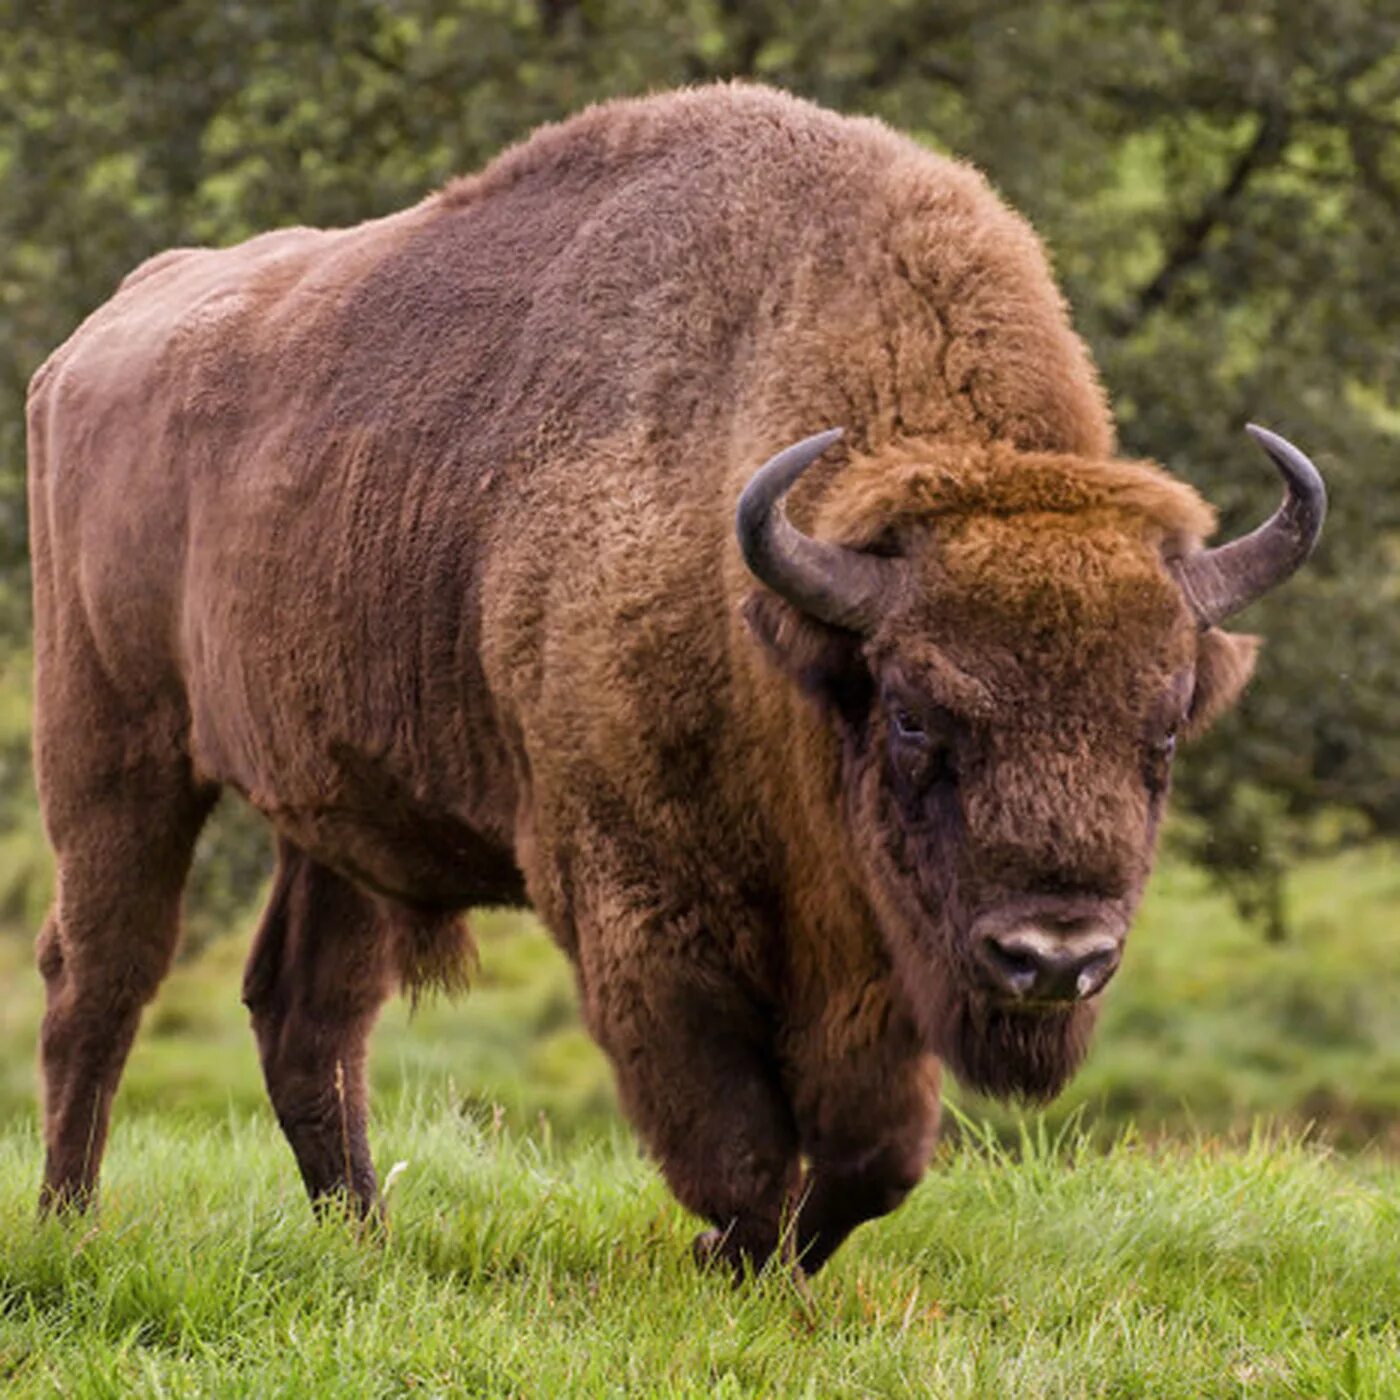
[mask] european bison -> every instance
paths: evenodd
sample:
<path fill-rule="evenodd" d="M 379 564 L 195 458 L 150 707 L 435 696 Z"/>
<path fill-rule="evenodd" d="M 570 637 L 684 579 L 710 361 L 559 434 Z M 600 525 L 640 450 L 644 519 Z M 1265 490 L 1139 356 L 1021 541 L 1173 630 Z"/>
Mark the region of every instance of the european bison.
<path fill-rule="evenodd" d="M 1250 674 L 1256 642 L 1216 628 L 1300 565 L 1320 529 L 1325 493 L 1312 465 L 1279 437 L 1254 430 L 1287 482 L 1286 504 L 1249 538 L 1207 551 L 1214 516 L 1191 489 L 1148 463 L 1117 460 L 1105 399 L 1031 231 L 974 172 L 892 132 L 756 86 L 719 86 L 592 108 L 406 211 L 344 230 L 283 229 L 230 249 L 169 251 L 139 268 L 36 375 L 29 400 L 39 779 L 60 884 L 38 950 L 49 1001 L 42 1032 L 48 1203 L 82 1203 L 94 1190 L 112 1096 L 142 1010 L 170 964 L 192 844 L 221 787 L 242 792 L 277 830 L 279 869 L 244 982 L 270 1095 L 312 1197 L 343 1191 L 367 1211 L 377 1197 L 365 1127 L 365 1043 L 381 1002 L 398 986 L 459 985 L 471 950 L 461 910 L 530 903 L 574 962 L 587 1023 L 613 1062 L 624 1106 L 682 1202 L 714 1225 L 696 1250 L 743 1268 L 787 1245 L 814 1270 L 857 1223 L 893 1208 L 921 1176 L 936 1132 L 940 1059 L 979 1090 L 1045 1099 L 1076 1069 L 1149 869 L 1174 747 L 1233 702 Z"/>

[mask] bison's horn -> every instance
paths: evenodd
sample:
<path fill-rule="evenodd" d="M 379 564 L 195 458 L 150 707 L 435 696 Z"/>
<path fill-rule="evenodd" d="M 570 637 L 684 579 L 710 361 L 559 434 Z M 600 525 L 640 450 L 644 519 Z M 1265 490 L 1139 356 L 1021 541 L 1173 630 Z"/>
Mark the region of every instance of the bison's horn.
<path fill-rule="evenodd" d="M 1306 561 L 1318 538 L 1326 511 L 1326 492 L 1322 477 L 1308 457 L 1281 436 L 1251 423 L 1247 430 L 1269 455 L 1285 480 L 1286 494 L 1282 505 L 1269 520 L 1248 535 L 1224 545 L 1187 556 L 1176 563 L 1175 573 L 1188 601 L 1203 627 L 1215 625 L 1251 604 L 1283 582 Z"/>
<path fill-rule="evenodd" d="M 740 496 L 735 526 L 743 558 L 756 577 L 800 610 L 835 626 L 859 632 L 868 630 L 878 617 L 880 600 L 890 591 L 893 562 L 860 551 L 816 540 L 798 531 L 789 521 L 780 501 L 799 476 L 824 452 L 842 438 L 842 429 L 832 429 L 807 438 L 778 453 L 756 472 Z"/>

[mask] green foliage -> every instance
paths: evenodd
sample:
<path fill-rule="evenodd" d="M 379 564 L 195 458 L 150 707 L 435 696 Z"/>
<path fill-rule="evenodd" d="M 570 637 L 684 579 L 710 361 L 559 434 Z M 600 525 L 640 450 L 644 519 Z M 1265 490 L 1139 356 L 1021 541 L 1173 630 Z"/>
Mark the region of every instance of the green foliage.
<path fill-rule="evenodd" d="M 1383 1396 L 1395 1394 L 1400 1288 L 1393 1249 L 1397 1175 L 1267 1139 L 1231 1153 L 1209 1143 L 1155 1154 L 1131 1144 L 1097 1156 L 1075 1142 L 1024 1141 L 1015 1157 L 974 1145 L 949 1155 L 897 1215 L 861 1230 L 804 1296 L 780 1273 L 742 1289 L 691 1268 L 687 1245 L 697 1226 L 670 1202 L 657 1176 L 622 1142 L 561 1151 L 471 1122 L 404 1109 L 380 1130 L 391 1154 L 406 1164 L 390 1191 L 391 1229 L 380 1239 L 334 1219 L 315 1226 L 268 1127 L 233 1115 L 209 1128 L 147 1119 L 117 1130 L 100 1218 L 35 1228 L 30 1186 L 37 1145 L 23 1130 L 0 1136 L 0 1374 L 9 1395 L 164 1396 L 512 1395 L 797 1396 Z"/>
<path fill-rule="evenodd" d="M 50 862 L 33 796 L 30 762 L 29 728 L 31 707 L 29 658 L 7 652 L 0 646 L 0 929 L 12 926 L 36 929 L 48 902 L 50 890 Z"/>
<path fill-rule="evenodd" d="M 1254 523 L 1274 499 L 1270 471 L 1238 431 L 1253 416 L 1287 432 L 1317 456 L 1332 485 L 1333 509 L 1318 563 L 1247 619 L 1268 636 L 1260 677 L 1239 714 L 1183 765 L 1180 798 L 1197 816 L 1190 848 L 1279 931 L 1282 874 L 1302 852 L 1360 832 L 1400 832 L 1400 606 L 1400 494 L 1391 465 L 1400 435 L 1400 286 L 1392 267 L 1400 203 L 1400 15 L 1393 4 L 1339 0 L 1324 6 L 1101 0 L 1075 5 L 1024 0 L 813 0 L 801 7 L 751 0 L 316 0 L 284 5 L 168 0 L 0 0 L 0 354 L 0 634 L 24 632 L 22 386 L 41 359 L 143 257 L 173 243 L 227 243 L 274 224 L 350 222 L 403 205 L 532 129 L 597 98 L 739 74 L 773 82 L 846 110 L 873 112 L 929 141 L 975 159 L 1049 239 L 1078 322 L 1093 344 L 1120 415 L 1125 449 L 1156 456 L 1204 489 L 1231 533 Z M 261 848 L 241 828 L 222 835 L 211 858 L 243 871 Z"/>

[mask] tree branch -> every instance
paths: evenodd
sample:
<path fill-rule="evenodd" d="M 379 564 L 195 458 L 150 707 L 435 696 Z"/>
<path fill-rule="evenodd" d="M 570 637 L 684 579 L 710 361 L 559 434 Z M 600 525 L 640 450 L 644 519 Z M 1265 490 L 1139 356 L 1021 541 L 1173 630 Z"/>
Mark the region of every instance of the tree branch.
<path fill-rule="evenodd" d="M 911 13 L 911 26 L 903 32 L 888 30 L 877 45 L 873 66 L 860 76 L 861 85 L 869 91 L 879 92 L 911 74 L 963 91 L 971 85 L 971 74 L 936 49 L 963 36 L 978 22 L 986 23 L 993 16 L 1004 20 L 1025 7 L 1027 0 L 991 0 L 988 4 L 950 13 L 947 7 L 932 6 L 918 7 Z"/>
<path fill-rule="evenodd" d="M 1254 139 L 1237 158 L 1221 186 L 1205 201 L 1198 213 L 1179 228 L 1158 271 L 1131 301 L 1130 308 L 1114 317 L 1114 329 L 1120 334 L 1131 334 L 1157 309 L 1165 303 L 1182 277 L 1202 260 L 1211 235 L 1229 219 L 1253 176 L 1279 159 L 1288 145 L 1292 123 L 1289 111 L 1276 105 L 1263 111 Z"/>
<path fill-rule="evenodd" d="M 719 10 L 733 33 L 737 35 L 737 43 L 732 59 L 733 72 L 752 77 L 758 55 L 769 36 L 762 19 L 754 16 L 752 6 L 748 6 L 741 0 L 719 0 Z"/>
<path fill-rule="evenodd" d="M 580 8 L 579 0 L 538 0 L 537 8 L 539 13 L 542 31 L 546 37 L 554 37 L 558 32 L 565 17 Z"/>
<path fill-rule="evenodd" d="M 1388 178 L 1382 166 L 1383 138 L 1376 128 L 1386 129 L 1388 124 L 1368 120 L 1368 114 L 1352 111 L 1346 129 L 1349 150 L 1363 184 L 1396 215 L 1400 218 L 1400 188 Z M 1388 127 L 1391 139 L 1395 137 L 1395 127 Z"/>

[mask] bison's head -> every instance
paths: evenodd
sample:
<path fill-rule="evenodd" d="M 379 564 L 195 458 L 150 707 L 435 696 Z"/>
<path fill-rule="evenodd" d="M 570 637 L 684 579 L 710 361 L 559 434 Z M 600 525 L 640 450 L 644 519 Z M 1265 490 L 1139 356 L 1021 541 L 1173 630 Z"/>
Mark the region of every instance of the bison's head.
<path fill-rule="evenodd" d="M 1256 639 L 1223 633 L 1216 625 L 1286 579 L 1306 558 L 1320 529 L 1326 498 L 1316 468 L 1283 438 L 1251 428 L 1285 478 L 1288 496 L 1277 514 L 1247 538 L 1206 551 L 1213 515 L 1189 488 L 1144 463 L 1095 462 L 998 446 L 903 448 L 852 461 L 830 484 L 810 536 L 788 521 L 781 498 L 839 433 L 822 433 L 780 453 L 756 474 L 739 503 L 738 536 L 748 566 L 769 588 L 750 599 L 748 621 L 782 666 L 820 702 L 840 737 L 844 816 L 863 887 L 879 919 L 914 1012 L 962 1079 L 987 1092 L 1042 1098 L 1055 1094 L 1080 1062 L 1100 994 L 1114 972 L 1148 873 L 1177 740 L 1195 735 L 1236 698 L 1252 670 Z"/>

